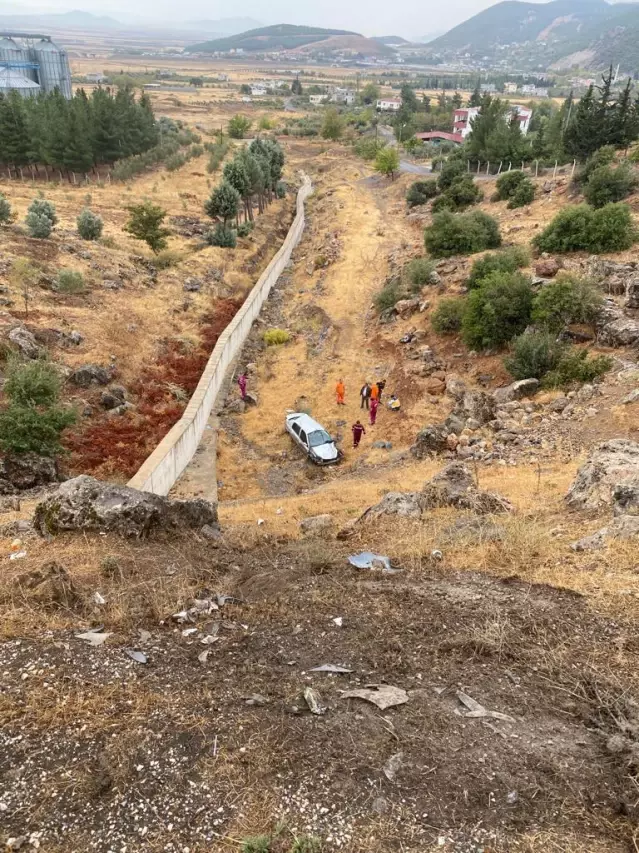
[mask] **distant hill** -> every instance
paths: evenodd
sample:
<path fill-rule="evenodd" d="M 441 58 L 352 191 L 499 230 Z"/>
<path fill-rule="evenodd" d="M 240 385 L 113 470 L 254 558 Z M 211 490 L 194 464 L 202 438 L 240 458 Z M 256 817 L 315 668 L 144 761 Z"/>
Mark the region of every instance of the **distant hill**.
<path fill-rule="evenodd" d="M 30 30 L 51 28 L 58 29 L 96 30 L 123 29 L 123 24 L 108 16 L 98 16 L 82 11 L 73 11 L 65 13 L 49 13 L 6 15 L 0 11 L 0 28 L 8 30 L 22 28 Z"/>
<path fill-rule="evenodd" d="M 390 46 L 395 45 L 402 45 L 411 44 L 408 40 L 398 36 L 382 36 L 380 37 L 373 37 L 372 40 L 377 42 L 382 45 Z"/>
<path fill-rule="evenodd" d="M 316 46 L 320 43 L 340 37 L 357 38 L 380 48 L 372 39 L 367 39 L 354 32 L 305 26 L 300 26 L 281 24 L 272 26 L 259 28 L 226 38 L 213 40 L 193 45 L 187 48 L 187 52 L 223 52 L 240 49 L 249 52 L 259 52 L 283 50 L 292 51 L 311 46 Z"/>
<path fill-rule="evenodd" d="M 479 13 L 428 44 L 429 50 L 438 55 L 447 56 L 469 53 L 472 57 L 484 57 L 506 59 L 529 60 L 529 64 L 550 65 L 554 63 L 595 68 L 618 63 L 629 73 L 639 69 L 639 4 L 629 3 L 610 4 L 602 0 L 553 0 L 547 3 L 535 3 L 505 0 Z"/>

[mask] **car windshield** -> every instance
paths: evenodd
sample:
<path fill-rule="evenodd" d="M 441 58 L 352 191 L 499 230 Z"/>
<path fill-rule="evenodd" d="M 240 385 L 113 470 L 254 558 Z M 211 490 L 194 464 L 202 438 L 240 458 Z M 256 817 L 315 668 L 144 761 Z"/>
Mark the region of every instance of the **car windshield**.
<path fill-rule="evenodd" d="M 333 442 L 330 436 L 325 430 L 321 429 L 309 434 L 308 438 L 310 447 L 316 447 L 328 443 Z"/>

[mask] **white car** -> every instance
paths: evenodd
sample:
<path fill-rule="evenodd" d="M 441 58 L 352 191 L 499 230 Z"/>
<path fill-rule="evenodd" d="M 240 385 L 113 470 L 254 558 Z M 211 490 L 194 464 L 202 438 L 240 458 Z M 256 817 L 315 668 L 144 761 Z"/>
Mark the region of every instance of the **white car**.
<path fill-rule="evenodd" d="M 312 461 L 319 465 L 326 465 L 336 463 L 341 459 L 343 454 L 337 447 L 334 441 L 322 426 L 308 415 L 304 413 L 292 413 L 286 416 L 285 425 L 286 430 L 297 444 L 301 447 Z"/>

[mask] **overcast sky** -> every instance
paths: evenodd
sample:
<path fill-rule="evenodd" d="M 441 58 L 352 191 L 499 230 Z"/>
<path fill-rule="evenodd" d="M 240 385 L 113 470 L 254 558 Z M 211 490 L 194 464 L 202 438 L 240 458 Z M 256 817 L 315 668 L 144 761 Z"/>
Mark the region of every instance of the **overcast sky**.
<path fill-rule="evenodd" d="M 177 22 L 181 19 L 214 19 L 239 16 L 249 16 L 267 24 L 282 23 L 304 24 L 353 30 L 369 35 L 398 35 L 416 39 L 428 34 L 448 29 L 494 3 L 489 0 L 448 0 L 444 2 L 426 2 L 420 0 L 309 0 L 236 0 L 232 3 L 213 0 L 135 0 L 72 0 L 10 0 L 6 3 L 0 1 L 0 13 L 36 11 L 67 11 L 81 9 L 98 14 L 108 14 L 124 21 L 147 18 L 157 22 L 161 20 Z"/>

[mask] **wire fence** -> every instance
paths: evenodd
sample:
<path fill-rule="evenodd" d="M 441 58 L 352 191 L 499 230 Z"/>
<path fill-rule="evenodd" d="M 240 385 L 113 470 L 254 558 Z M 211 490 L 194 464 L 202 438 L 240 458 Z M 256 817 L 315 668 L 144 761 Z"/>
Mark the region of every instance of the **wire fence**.
<path fill-rule="evenodd" d="M 560 164 L 557 160 L 550 165 L 543 161 L 536 160 L 528 162 L 522 161 L 502 160 L 498 162 L 484 162 L 467 160 L 467 171 L 471 174 L 491 176 L 496 176 L 514 170 L 529 172 L 534 178 L 543 175 L 551 175 L 554 179 L 558 175 L 569 175 L 573 178 L 576 167 L 576 160 L 567 164 Z"/>
<path fill-rule="evenodd" d="M 34 165 L 21 167 L 11 166 L 3 167 L 0 176 L 10 181 L 20 181 L 65 183 L 75 186 L 87 186 L 101 183 L 110 184 L 112 180 L 110 167 L 94 168 L 91 173 L 79 173 L 69 170 L 62 170 L 43 165 Z"/>

